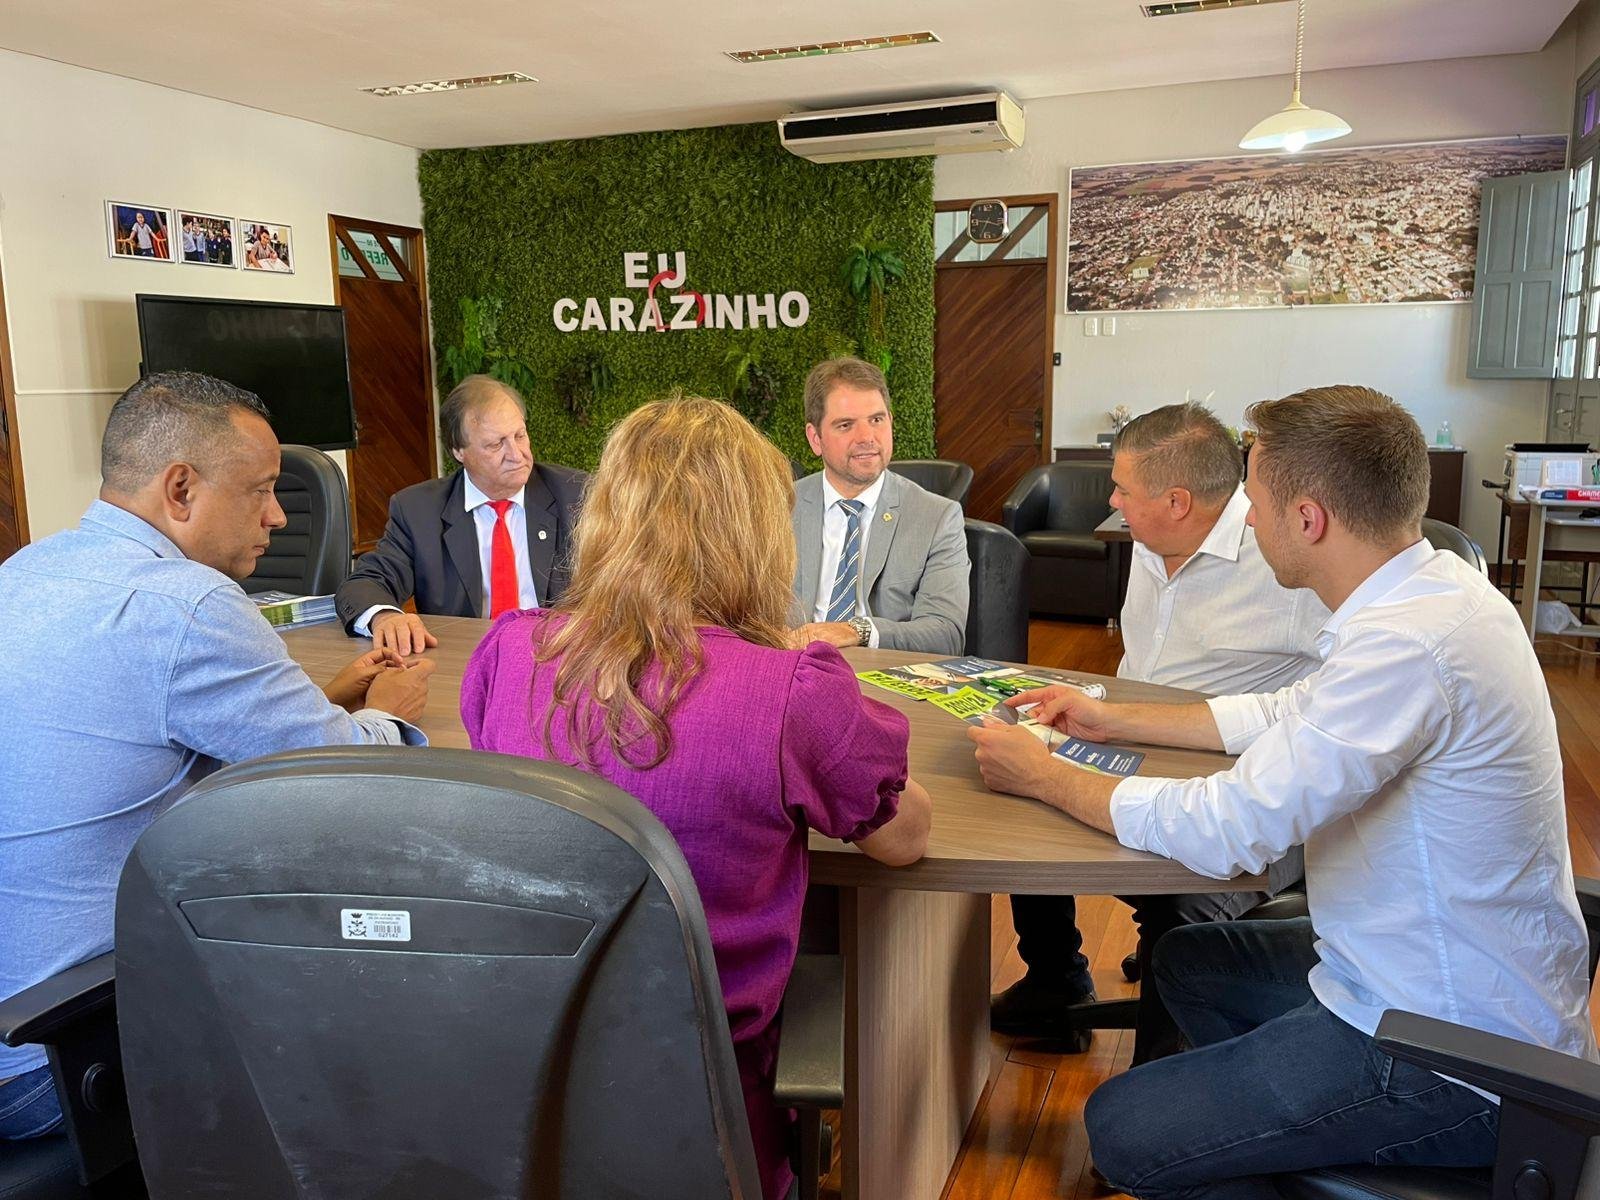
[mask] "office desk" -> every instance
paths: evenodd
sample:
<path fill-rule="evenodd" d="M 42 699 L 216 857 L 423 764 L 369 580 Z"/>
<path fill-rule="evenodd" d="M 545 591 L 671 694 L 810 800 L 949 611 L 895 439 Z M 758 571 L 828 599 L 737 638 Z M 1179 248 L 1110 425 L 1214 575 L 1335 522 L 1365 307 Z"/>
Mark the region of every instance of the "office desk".
<path fill-rule="evenodd" d="M 1134 851 L 1038 802 L 992 793 L 981 782 L 962 723 L 931 706 L 869 687 L 868 694 L 905 712 L 911 723 L 910 767 L 934 800 L 934 818 L 927 857 L 909 868 L 885 868 L 850 846 L 813 835 L 811 842 L 812 883 L 838 888 L 840 948 L 847 962 L 846 1105 L 843 1116 L 844 1193 L 852 1200 L 936 1200 L 943 1189 L 989 1073 L 990 894 L 995 893 L 1164 893 L 1263 888 L 1258 876 L 1223 882 L 1200 878 L 1171 861 Z M 429 654 L 439 664 L 420 725 L 435 746 L 466 747 L 458 710 L 460 676 L 489 622 L 462 618 L 429 618 L 441 645 Z M 315 681 L 324 682 L 370 643 L 347 638 L 335 622 L 286 633 L 288 649 Z M 1150 748 L 1141 773 L 1186 776 L 1216 771 L 1231 761 L 1221 754 Z M 929 655 L 853 649 L 845 655 L 857 670 L 928 660 Z M 1102 678 L 1114 699 L 1185 699 L 1186 692 Z"/>
<path fill-rule="evenodd" d="M 1586 551 L 1600 550 L 1600 522 L 1578 520 L 1578 515 L 1583 509 L 1599 507 L 1592 502 L 1576 501 L 1546 501 L 1530 499 L 1526 559 L 1520 609 L 1524 625 L 1531 640 L 1535 637 L 1537 604 L 1539 597 L 1543 557 L 1547 550 Z M 1589 624 L 1570 629 L 1563 636 L 1600 636 L 1600 625 Z"/>

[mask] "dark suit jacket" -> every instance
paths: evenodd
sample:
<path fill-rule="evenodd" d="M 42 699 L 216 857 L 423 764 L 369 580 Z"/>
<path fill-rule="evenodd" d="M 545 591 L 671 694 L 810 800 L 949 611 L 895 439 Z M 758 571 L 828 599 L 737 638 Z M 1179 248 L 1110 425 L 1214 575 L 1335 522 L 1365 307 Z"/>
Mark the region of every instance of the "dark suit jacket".
<path fill-rule="evenodd" d="M 375 549 L 363 556 L 336 595 L 337 612 L 348 634 L 359 615 L 375 605 L 401 606 L 414 595 L 419 614 L 487 617 L 475 520 L 465 509 L 463 470 L 405 488 L 392 498 L 385 533 Z M 587 474 L 579 471 L 540 462 L 531 473 L 524 493 L 529 561 L 540 605 L 548 606 L 558 600 L 568 581 L 570 547 Z"/>

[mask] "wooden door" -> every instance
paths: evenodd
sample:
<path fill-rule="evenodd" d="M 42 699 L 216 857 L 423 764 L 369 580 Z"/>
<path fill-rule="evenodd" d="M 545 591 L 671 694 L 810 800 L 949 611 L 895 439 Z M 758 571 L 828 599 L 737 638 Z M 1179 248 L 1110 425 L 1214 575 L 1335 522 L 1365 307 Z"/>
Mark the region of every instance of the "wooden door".
<path fill-rule="evenodd" d="M 1028 468 L 1048 460 L 1054 320 L 1054 196 L 1010 198 L 1011 232 L 1003 242 L 979 247 L 964 233 L 967 201 L 943 202 L 936 206 L 935 348 L 935 437 L 938 456 L 968 463 L 975 473 L 966 515 L 998 523 L 1004 498 Z"/>
<path fill-rule="evenodd" d="M 358 554 L 370 549 L 383 534 L 390 498 L 400 489 L 434 477 L 437 467 L 431 356 L 428 343 L 422 236 L 420 230 L 330 215 L 330 234 L 335 270 L 335 298 L 345 311 L 351 387 L 357 425 L 357 445 L 349 456 L 353 543 Z"/>
<path fill-rule="evenodd" d="M 14 375 L 11 362 L 3 294 L 0 294 L 0 562 L 5 559 L 29 541 L 20 451 L 16 423 L 15 397 L 16 393 Z"/>

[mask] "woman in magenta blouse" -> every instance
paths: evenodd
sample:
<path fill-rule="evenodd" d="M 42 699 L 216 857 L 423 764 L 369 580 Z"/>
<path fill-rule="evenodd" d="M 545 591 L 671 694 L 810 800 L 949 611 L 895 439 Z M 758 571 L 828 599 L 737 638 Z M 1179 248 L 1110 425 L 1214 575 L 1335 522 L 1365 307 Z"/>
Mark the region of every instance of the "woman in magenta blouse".
<path fill-rule="evenodd" d="M 774 1109 L 771 1092 L 777 1042 L 776 1017 L 794 960 L 808 875 L 807 830 L 855 843 L 862 851 L 893 866 L 914 862 L 925 850 L 931 811 L 926 791 L 907 778 L 908 723 L 897 711 L 865 696 L 841 653 L 822 642 L 792 650 L 788 623 L 795 567 L 792 476 L 783 455 L 734 410 L 718 401 L 690 398 L 653 402 L 633 412 L 610 434 L 576 530 L 572 583 L 555 609 L 506 613 L 492 627 L 470 661 L 461 692 L 462 717 L 474 748 L 565 762 L 596 773 L 638 798 L 674 834 L 695 878 L 707 917 L 766 1199 L 779 1200 L 790 1186 L 786 1139 L 789 1116 Z"/>

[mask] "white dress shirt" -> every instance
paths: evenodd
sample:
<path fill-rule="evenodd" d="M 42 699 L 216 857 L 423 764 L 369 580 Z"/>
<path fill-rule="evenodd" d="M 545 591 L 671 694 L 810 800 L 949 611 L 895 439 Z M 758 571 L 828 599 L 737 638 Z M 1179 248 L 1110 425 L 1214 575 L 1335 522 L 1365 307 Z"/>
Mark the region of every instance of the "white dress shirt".
<path fill-rule="evenodd" d="M 824 473 L 822 484 L 824 509 L 822 531 L 821 571 L 813 620 L 817 622 L 825 622 L 848 527 L 847 513 L 839 504 L 843 498 Z M 860 516 L 859 580 L 864 580 L 869 536 L 877 504 L 884 486 L 884 477 L 881 473 L 877 480 L 855 497 L 863 506 Z M 858 607 L 854 615 L 871 617 L 865 610 L 864 588 L 858 588 Z M 876 649 L 880 643 L 877 627 L 874 621 L 868 645 Z"/>
<path fill-rule="evenodd" d="M 1594 1059 L 1596 1049 L 1588 1018 L 1587 937 L 1573 887 L 1557 730 L 1543 676 L 1514 608 L 1481 574 L 1455 556 L 1419 541 L 1370 575 L 1327 621 L 1317 639 L 1324 666 L 1309 678 L 1274 694 L 1222 697 L 1208 701 L 1228 751 L 1242 755 L 1226 773 L 1184 781 L 1132 777 L 1119 783 L 1110 801 L 1114 828 L 1123 845 L 1163 854 L 1213 878 L 1256 870 L 1294 843 L 1305 842 L 1309 902 L 1319 960 L 1308 979 L 1315 996 L 1333 1013 L 1368 1035 L 1390 1007 L 1439 1018 Z"/>
<path fill-rule="evenodd" d="M 1272 692 L 1296 682 L 1321 667 L 1315 639 L 1329 613 L 1313 591 L 1282 589 L 1259 550 L 1253 529 L 1245 523 L 1251 505 L 1242 487 L 1235 492 L 1199 549 L 1169 577 L 1163 557 L 1135 541 L 1128 590 L 1120 615 L 1125 652 L 1116 672 L 1119 677 L 1218 694 Z"/>
<path fill-rule="evenodd" d="M 470 476 L 463 471 L 465 509 L 474 517 L 479 552 L 484 616 L 488 616 L 491 608 L 493 535 L 497 517 L 488 497 L 475 485 Z M 529 561 L 524 487 L 508 498 L 513 502 L 505 514 L 514 554 L 518 582 L 519 608 L 526 609 L 538 607 L 538 599 Z M 377 613 L 387 611 L 403 611 L 391 605 L 376 605 L 363 612 L 351 628 L 357 636 L 370 636 L 370 622 Z"/>

